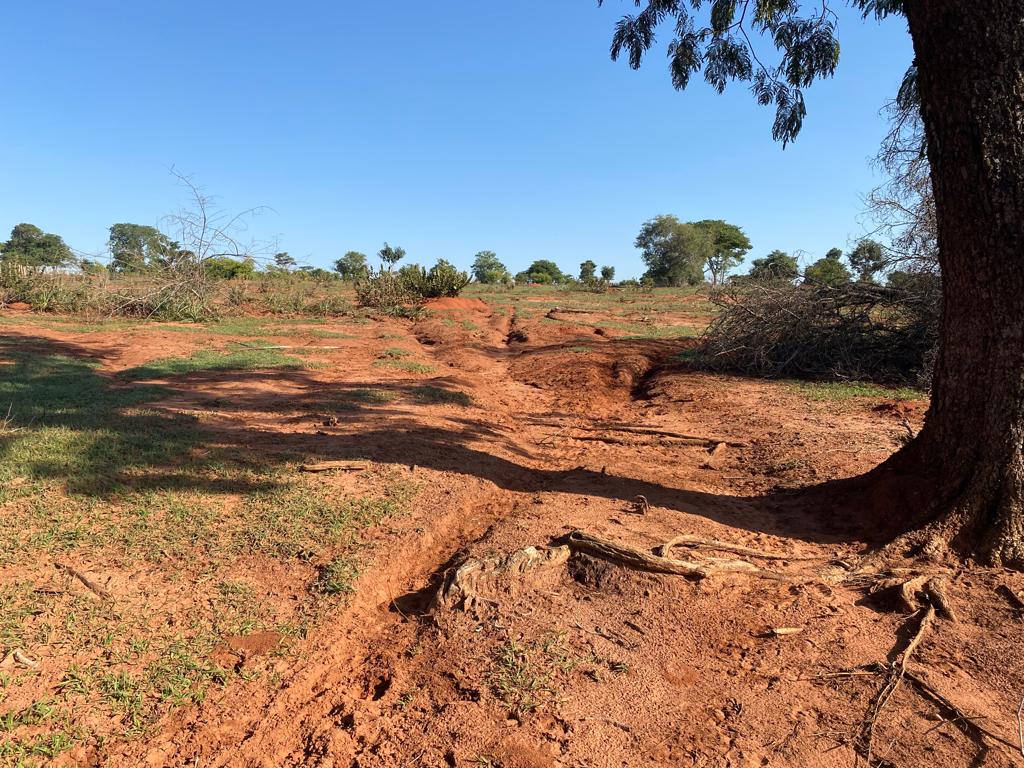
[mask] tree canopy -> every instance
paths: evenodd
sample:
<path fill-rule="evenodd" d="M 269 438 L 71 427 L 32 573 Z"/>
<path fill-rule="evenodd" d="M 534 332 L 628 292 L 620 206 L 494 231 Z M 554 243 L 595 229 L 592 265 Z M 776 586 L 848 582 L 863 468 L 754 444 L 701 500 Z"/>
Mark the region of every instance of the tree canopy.
<path fill-rule="evenodd" d="M 779 250 L 774 250 L 765 257 L 753 260 L 749 274 L 749 278 L 758 281 L 767 281 L 784 280 L 790 282 L 795 281 L 799 274 L 799 269 L 797 258 Z"/>
<path fill-rule="evenodd" d="M 711 277 L 712 286 L 720 283 L 728 271 L 740 263 L 752 247 L 750 240 L 740 227 L 721 220 L 703 220 L 693 223 L 694 226 L 707 232 L 712 239 L 713 247 L 705 261 L 705 265 Z"/>
<path fill-rule="evenodd" d="M 481 284 L 496 284 L 504 282 L 510 277 L 509 271 L 493 251 L 485 250 L 477 253 L 471 267 L 472 276 Z"/>
<path fill-rule="evenodd" d="M 178 245 L 172 241 L 155 227 L 129 223 L 119 223 L 111 226 L 109 231 L 108 248 L 111 254 L 110 270 L 117 273 L 136 273 L 149 271 L 163 267 L 170 263 L 178 250 Z"/>
<path fill-rule="evenodd" d="M 406 256 L 406 250 L 400 247 L 392 247 L 386 241 L 383 246 L 378 252 L 378 256 L 384 266 L 385 264 L 389 272 L 395 265 Z"/>
<path fill-rule="evenodd" d="M 716 247 L 709 227 L 700 227 L 692 223 L 683 223 L 674 215 L 659 215 L 643 224 L 635 242 L 648 269 L 646 274 L 656 285 L 669 286 L 695 285 L 702 282 L 704 268 L 708 258 L 713 256 Z"/>
<path fill-rule="evenodd" d="M 526 282 L 544 284 L 561 284 L 571 279 L 562 272 L 560 268 L 553 261 L 541 259 L 543 260 L 536 260 L 524 271 L 516 275 L 517 282 Z"/>
<path fill-rule="evenodd" d="M 589 259 L 580 264 L 579 278 L 580 282 L 589 283 L 596 281 L 597 265 L 593 260 Z"/>
<path fill-rule="evenodd" d="M 879 243 L 871 239 L 861 239 L 848 255 L 848 261 L 861 282 L 873 282 L 877 274 L 885 268 L 887 260 L 883 246 Z"/>
<path fill-rule="evenodd" d="M 366 255 L 357 251 L 348 251 L 345 255 L 334 262 L 334 270 L 340 275 L 342 279 L 350 281 L 359 279 L 366 276 L 368 272 L 368 260 Z"/>
<path fill-rule="evenodd" d="M 610 51 L 613 61 L 625 54 L 632 69 L 640 68 L 644 56 L 655 43 L 657 29 L 663 25 L 672 27 L 672 37 L 667 47 L 671 81 L 676 90 L 686 89 L 693 74 L 703 71 L 705 81 L 721 94 L 730 81 L 747 81 L 758 104 L 775 107 L 773 137 L 785 144 L 795 139 L 802 127 L 806 112 L 803 90 L 820 78 L 832 77 L 839 62 L 840 48 L 836 35 L 836 17 L 825 1 L 772 0 L 632 0 L 640 12 L 622 17 L 615 28 Z M 851 0 L 866 15 L 885 16 L 902 10 L 903 0 Z M 777 63 L 768 62 L 754 49 L 753 36 L 765 36 L 778 54 Z"/>
<path fill-rule="evenodd" d="M 56 267 L 63 266 L 73 261 L 73 255 L 71 250 L 58 235 L 43 232 L 39 227 L 26 223 L 21 223 L 14 226 L 8 241 L 0 244 L 0 257 L 4 262 L 39 267 Z"/>
<path fill-rule="evenodd" d="M 842 261 L 842 251 L 836 247 L 828 251 L 825 256 L 806 268 L 804 272 L 804 282 L 809 285 L 828 286 L 834 287 L 850 282 L 851 274 Z"/>

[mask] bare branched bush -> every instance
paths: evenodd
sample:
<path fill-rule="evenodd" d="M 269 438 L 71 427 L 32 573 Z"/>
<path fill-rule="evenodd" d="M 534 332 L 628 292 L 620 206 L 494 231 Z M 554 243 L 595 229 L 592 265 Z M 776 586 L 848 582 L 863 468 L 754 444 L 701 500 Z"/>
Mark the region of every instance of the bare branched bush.
<path fill-rule="evenodd" d="M 866 283 L 851 283 L 834 287 L 792 284 L 785 281 L 763 283 L 747 282 L 722 288 L 710 297 L 722 310 L 704 334 L 697 360 L 705 367 L 754 375 L 780 377 L 857 379 L 928 386 L 938 333 L 940 288 L 937 276 L 919 274 L 897 286 L 882 286 Z"/>

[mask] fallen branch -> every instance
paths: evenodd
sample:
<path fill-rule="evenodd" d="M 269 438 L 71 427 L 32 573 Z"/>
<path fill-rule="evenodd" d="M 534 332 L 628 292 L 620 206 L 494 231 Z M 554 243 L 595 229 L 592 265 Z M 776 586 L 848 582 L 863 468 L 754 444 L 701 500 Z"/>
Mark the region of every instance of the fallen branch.
<path fill-rule="evenodd" d="M 106 588 L 94 581 L 70 565 L 58 562 L 53 563 L 58 570 L 66 572 L 81 583 L 88 589 L 98 596 L 106 600 L 112 600 L 113 596 Z"/>
<path fill-rule="evenodd" d="M 702 579 L 714 573 L 745 573 L 775 580 L 787 580 L 784 575 L 763 570 L 746 561 L 713 558 L 697 561 L 685 561 L 654 555 L 638 549 L 593 536 L 581 531 L 574 531 L 560 540 L 575 552 L 581 552 L 627 567 L 646 572 L 678 575 L 695 579 Z"/>
<path fill-rule="evenodd" d="M 300 465 L 300 471 L 313 473 L 333 471 L 341 471 L 356 472 L 368 470 L 370 466 L 370 462 L 364 461 L 327 461 L 323 462 Z"/>
<path fill-rule="evenodd" d="M 697 548 L 704 548 L 744 555 L 756 558 L 770 560 L 808 561 L 818 561 L 832 559 L 827 556 L 806 556 L 771 553 L 730 543 L 688 535 L 679 535 L 654 549 L 654 554 L 663 557 L 667 557 L 672 548 L 679 546 Z"/>

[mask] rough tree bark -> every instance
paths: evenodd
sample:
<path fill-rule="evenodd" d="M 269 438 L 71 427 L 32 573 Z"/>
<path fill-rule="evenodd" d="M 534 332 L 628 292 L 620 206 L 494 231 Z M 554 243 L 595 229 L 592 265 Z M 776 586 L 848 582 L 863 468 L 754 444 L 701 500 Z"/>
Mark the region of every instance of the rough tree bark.
<path fill-rule="evenodd" d="M 1024 568 L 1024 2 L 1017 0 L 906 0 L 904 5 L 915 50 L 920 92 L 937 208 L 939 248 L 943 282 L 941 344 L 934 376 L 932 402 L 922 433 L 908 446 L 878 470 L 908 485 L 904 490 L 914 506 L 900 526 L 917 530 L 919 540 L 950 542 L 960 551 L 994 565 Z"/>

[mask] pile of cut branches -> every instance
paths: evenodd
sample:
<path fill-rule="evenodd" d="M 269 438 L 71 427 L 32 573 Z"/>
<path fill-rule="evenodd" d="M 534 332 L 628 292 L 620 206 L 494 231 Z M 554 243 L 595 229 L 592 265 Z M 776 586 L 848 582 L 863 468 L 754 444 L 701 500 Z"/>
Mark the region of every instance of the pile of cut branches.
<path fill-rule="evenodd" d="M 886 383 L 906 383 L 928 387 L 938 332 L 940 285 L 937 277 L 921 274 L 919 279 L 902 281 L 897 285 L 883 286 L 867 283 L 853 283 L 837 286 L 794 285 L 786 281 L 766 282 L 747 281 L 723 287 L 710 297 L 722 310 L 704 334 L 697 362 L 707 368 L 765 376 L 870 380 Z"/>

